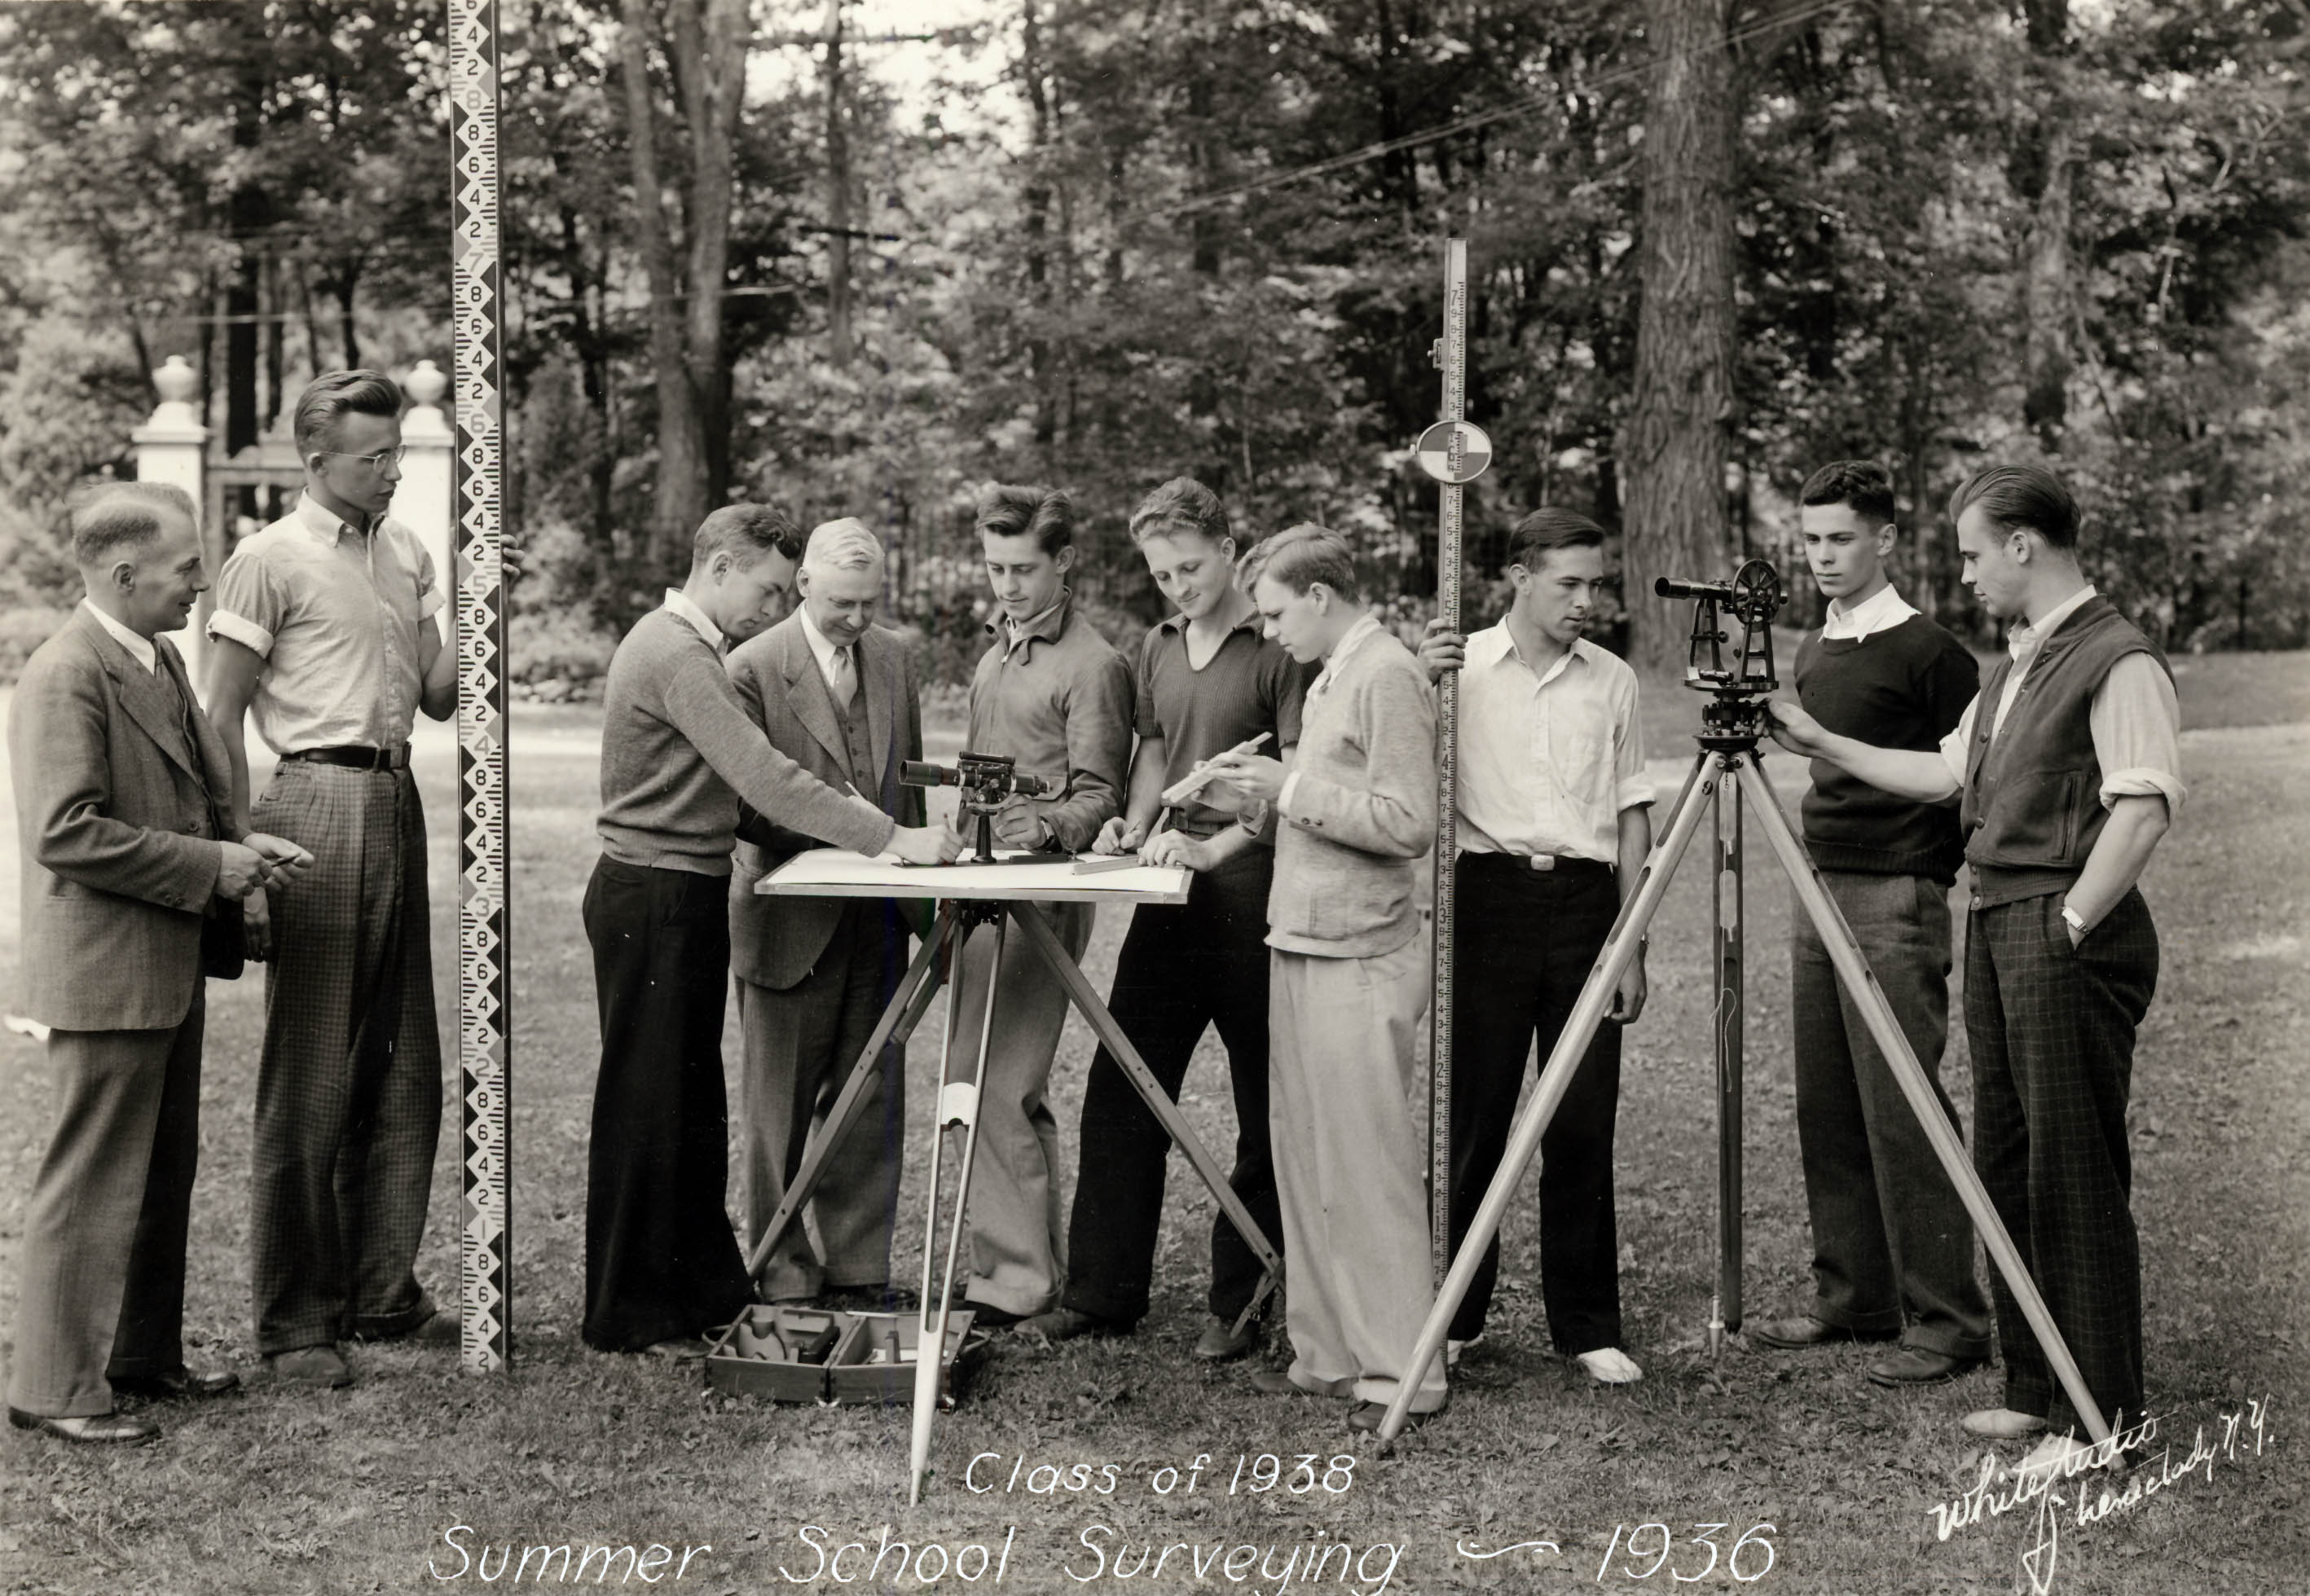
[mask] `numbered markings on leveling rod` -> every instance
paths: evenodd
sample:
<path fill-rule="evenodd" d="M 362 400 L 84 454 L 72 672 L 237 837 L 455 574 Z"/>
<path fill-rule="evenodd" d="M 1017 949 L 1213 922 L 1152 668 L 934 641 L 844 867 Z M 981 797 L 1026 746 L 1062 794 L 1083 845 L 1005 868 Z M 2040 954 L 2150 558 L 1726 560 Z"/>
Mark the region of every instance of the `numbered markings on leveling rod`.
<path fill-rule="evenodd" d="M 1484 431 L 1465 421 L 1441 421 L 1424 431 L 1415 446 L 1417 464 L 1434 480 L 1448 484 L 1463 484 L 1476 479 L 1489 467 L 1492 455 L 1491 445 Z"/>

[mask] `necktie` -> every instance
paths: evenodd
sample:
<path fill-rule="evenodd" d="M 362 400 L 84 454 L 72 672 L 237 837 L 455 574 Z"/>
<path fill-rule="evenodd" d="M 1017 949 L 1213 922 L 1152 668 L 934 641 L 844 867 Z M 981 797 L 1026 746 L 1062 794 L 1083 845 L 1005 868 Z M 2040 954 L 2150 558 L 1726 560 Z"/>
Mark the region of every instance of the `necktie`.
<path fill-rule="evenodd" d="M 845 646 L 836 649 L 831 657 L 831 672 L 829 684 L 830 692 L 838 707 L 847 711 L 851 706 L 856 691 L 856 674 L 850 647 Z"/>

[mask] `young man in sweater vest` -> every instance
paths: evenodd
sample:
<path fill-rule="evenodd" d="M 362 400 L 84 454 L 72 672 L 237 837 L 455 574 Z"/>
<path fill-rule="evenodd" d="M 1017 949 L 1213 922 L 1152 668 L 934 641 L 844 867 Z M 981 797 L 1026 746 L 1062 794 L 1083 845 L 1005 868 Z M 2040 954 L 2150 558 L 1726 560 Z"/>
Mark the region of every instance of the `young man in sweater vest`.
<path fill-rule="evenodd" d="M 605 681 L 599 831 L 604 849 L 584 897 L 583 916 L 593 951 L 604 1048 L 594 1102 L 588 1165 L 585 1340 L 596 1349 L 702 1357 L 698 1331 L 733 1317 L 753 1295 L 725 1210 L 729 1134 L 720 1045 L 731 961 L 727 890 L 741 800 L 787 828 L 869 854 L 890 849 L 913 863 L 937 863 L 950 849 L 941 830 L 901 828 L 872 803 L 835 791 L 774 749 L 748 715 L 723 665 L 725 646 L 759 632 L 792 578 L 802 540 L 787 517 L 762 505 L 734 505 L 710 513 L 696 533 L 689 579 L 630 630 L 615 653 Z"/>
<path fill-rule="evenodd" d="M 1461 671 L 1462 742 L 1457 798 L 1459 839 L 1451 1156 L 1450 1238 L 1455 1253 L 1504 1155 L 1534 1038 L 1545 1063 L 1650 850 L 1652 787 L 1645 778 L 1637 675 L 1625 663 L 1580 636 L 1606 573 L 1602 527 L 1570 510 L 1543 507 L 1516 525 L 1507 546 L 1513 603 L 1504 620 L 1463 640 L 1433 621 L 1420 653 L 1430 672 Z M 1612 1164 L 1623 1028 L 1640 1016 L 1647 993 L 1641 950 L 1579 1064 L 1542 1141 L 1540 1177 L 1541 1269 L 1544 1305 L 1554 1347 L 1602 1384 L 1639 1380 L 1642 1368 L 1623 1351 Z M 1494 1238 L 1450 1326 L 1447 1357 L 1481 1336 L 1496 1279 L 1499 1243 Z"/>
<path fill-rule="evenodd" d="M 1974 1273 L 1974 1227 L 1924 1132 L 1834 970 L 1818 932 L 1802 912 L 1792 915 L 1792 974 L 1797 1123 L 1813 1241 L 1814 1300 L 1806 1313 L 1751 1326 L 1751 1340 L 1783 1350 L 1849 1340 L 1899 1340 L 1899 1346 L 1869 1364 L 1870 1380 L 1894 1387 L 1950 1379 L 1985 1362 L 1992 1343 L 1989 1311 Z M 1902 600 L 1884 570 L 1897 535 L 1891 476 L 1875 462 L 1845 461 L 1822 467 L 1801 490 L 1801 532 L 1810 568 L 1828 603 L 1823 628 L 1806 636 L 1795 656 L 1799 701 L 1828 731 L 1875 746 L 1931 753 L 1954 727 L 1978 688 L 1978 666 L 1956 638 Z M 1957 1116 L 1937 1077 L 1947 1034 L 1950 927 L 1947 898 L 1964 851 L 1954 810 L 1874 789 L 1828 760 L 1816 760 L 1802 811 L 1807 845 L 1952 1125 Z"/>
<path fill-rule="evenodd" d="M 2161 653 L 2085 581 L 2077 560 L 2078 510 L 2060 480 L 2040 467 L 2010 465 L 1978 472 L 1951 495 L 1965 578 L 1991 615 L 2017 621 L 2002 663 L 1936 752 L 1881 749 L 1828 731 L 1802 707 L 1776 699 L 1776 739 L 1886 792 L 1932 803 L 1958 796 L 1973 879 L 1964 1002 L 1976 1082 L 1974 1153 L 1977 1171 L 2105 1418 L 2117 1431 L 2142 1418 L 2140 1269 L 2125 1119 L 2135 1035 L 2154 991 L 2159 950 L 2149 911 L 2135 884 L 2181 802 L 2176 696 Z M 1967 1416 L 1969 1432 L 2003 1439 L 2051 1431 L 2018 1468 L 2029 1474 L 2063 1468 L 2088 1447 L 2072 1433 L 2080 1422 L 2002 1278 L 1993 1276 L 2006 1406 Z"/>
<path fill-rule="evenodd" d="M 1287 1258 L 1286 1318 L 1295 1356 L 1288 1371 L 1254 1370 L 1255 1389 L 1354 1398 L 1351 1428 L 1375 1431 L 1404 1377 L 1430 1299 L 1421 1145 L 1407 1105 L 1415 1080 L 1415 1029 L 1429 996 L 1429 965 L 1415 894 L 1415 862 L 1433 846 L 1436 816 L 1434 704 L 1420 665 L 1363 605 L 1348 543 L 1334 532 L 1303 525 L 1255 546 L 1241 569 L 1266 629 L 1298 661 L 1324 666 L 1307 691 L 1298 751 L 1290 771 L 1276 759 L 1230 752 L 1215 762 L 1221 779 L 1249 802 L 1272 802 L 1277 812 L 1276 856 L 1267 915 L 1270 929 L 1271 1136 Z M 1415 1418 L 1440 1411 L 1447 1397 L 1440 1358 L 1423 1373 L 1411 1409 Z"/>
<path fill-rule="evenodd" d="M 1003 849 L 1085 851 L 1121 808 L 1131 746 L 1133 692 L 1131 667 L 1072 603 L 1065 576 L 1074 564 L 1073 511 L 1066 493 L 1038 486 L 992 486 L 977 505 L 976 533 L 999 614 L 986 628 L 992 641 L 971 683 L 966 750 L 1014 758 L 1019 773 L 1042 778 L 1046 797 L 1012 797 L 994 818 L 994 842 Z M 1010 932 L 996 971 L 993 927 L 978 926 L 957 959 L 961 1016 L 953 1041 L 953 1068 L 975 1065 L 988 980 L 999 983 L 979 1100 L 977 1154 L 968 1203 L 971 1261 L 966 1300 L 980 1325 L 1006 1326 L 1053 1308 L 1064 1281 L 1065 1242 L 1056 1122 L 1045 1099 L 1047 1080 L 1069 1005 L 1064 986 L 1020 932 Z M 1091 904 L 1048 904 L 1040 910 L 1071 958 L 1080 959 L 1092 930 Z"/>

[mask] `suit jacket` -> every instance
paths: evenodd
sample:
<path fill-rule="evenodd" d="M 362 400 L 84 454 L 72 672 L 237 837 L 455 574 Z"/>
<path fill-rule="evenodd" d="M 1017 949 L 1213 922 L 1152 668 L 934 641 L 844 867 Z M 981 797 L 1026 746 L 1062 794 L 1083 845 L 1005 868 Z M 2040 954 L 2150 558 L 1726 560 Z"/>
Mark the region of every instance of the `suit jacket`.
<path fill-rule="evenodd" d="M 829 941 L 847 900 L 829 898 L 764 897 L 753 893 L 754 882 L 797 852 L 825 846 L 819 838 L 780 827 L 775 815 L 762 827 L 742 826 L 733 873 L 730 913 L 733 974 L 757 985 L 784 990 L 807 976 Z M 838 710 L 810 647 L 799 607 L 784 620 L 731 652 L 725 664 L 742 703 L 777 750 L 823 781 L 839 787 L 849 781 L 846 743 Z M 922 790 L 899 784 L 899 763 L 921 758 L 921 725 L 915 662 L 899 632 L 875 625 L 857 643 L 861 697 L 879 779 L 861 793 L 902 825 L 922 825 L 926 805 Z"/>
<path fill-rule="evenodd" d="M 77 1031 L 173 1028 L 185 1018 L 202 977 L 199 955 L 202 918 L 214 890 L 222 858 L 215 830 L 230 789 L 226 753 L 192 693 L 181 658 L 166 637 L 154 638 L 161 669 L 174 679 L 188 713 L 179 716 L 153 674 L 134 659 L 83 606 L 28 661 L 15 693 L 9 726 L 12 777 L 19 816 L 25 1011 L 52 1027 Z"/>

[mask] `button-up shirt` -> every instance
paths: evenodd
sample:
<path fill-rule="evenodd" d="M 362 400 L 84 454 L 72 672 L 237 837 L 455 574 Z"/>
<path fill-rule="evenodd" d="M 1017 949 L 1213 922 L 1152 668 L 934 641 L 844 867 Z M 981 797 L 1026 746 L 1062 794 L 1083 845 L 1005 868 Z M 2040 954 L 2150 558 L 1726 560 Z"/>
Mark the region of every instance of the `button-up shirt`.
<path fill-rule="evenodd" d="M 2162 795 L 2171 813 L 2177 815 L 2187 790 L 2179 775 L 2178 703 L 2172 680 L 2149 655 L 2137 652 L 2119 659 L 2094 691 L 2089 708 L 2089 732 L 2103 776 L 2098 795 L 2106 809 L 2121 796 Z M 1989 731 L 1993 741 L 2045 640 L 2097 592 L 2090 583 L 2035 622 L 2013 628 L 2006 645 L 2013 664 L 1993 714 Z M 1978 694 L 1941 746 L 1943 762 L 1958 789 L 1966 782 L 1968 752 L 1981 708 Z"/>
<path fill-rule="evenodd" d="M 1506 621 L 1469 637 L 1460 688 L 1461 737 L 1455 806 L 1463 828 L 1460 846 L 1471 852 L 1574 857 L 1616 864 L 1619 854 L 1619 815 L 1623 810 L 1653 802 L 1654 792 L 1644 774 L 1637 676 L 1626 663 L 1582 638 L 1542 669 L 1525 661 Z"/>
<path fill-rule="evenodd" d="M 838 655 L 849 651 L 850 646 L 840 646 L 825 637 L 814 622 L 806 603 L 799 607 L 802 629 L 808 646 L 830 692 L 837 691 L 836 662 Z M 854 690 L 857 681 L 857 658 L 854 652 L 851 656 L 851 674 Z"/>
<path fill-rule="evenodd" d="M 395 749 L 410 736 L 422 690 L 419 644 L 421 624 L 447 606 L 431 559 L 415 533 L 386 516 L 366 531 L 345 524 L 308 495 L 288 515 L 243 541 L 228 559 L 217 581 L 208 634 L 246 646 L 265 662 L 252 703 L 254 723 L 266 744 L 279 754 L 340 745 Z"/>
<path fill-rule="evenodd" d="M 1063 589 L 1062 602 L 1018 629 L 989 623 L 987 632 L 996 639 L 978 663 L 970 691 L 966 749 L 1015 758 L 1019 772 L 1042 777 L 1053 795 L 1031 801 L 1035 812 L 1048 824 L 1057 845 L 1072 852 L 1087 848 L 1105 821 L 1121 811 L 1131 746 L 1133 690 L 1131 667 L 1081 612 L 1073 610 Z"/>
<path fill-rule="evenodd" d="M 1919 612 L 1888 583 L 1868 599 L 1849 609 L 1835 599 L 1828 606 L 1821 634 L 1825 640 L 1863 640 L 1873 633 L 1887 630 Z"/>
<path fill-rule="evenodd" d="M 159 659 L 156 646 L 152 640 L 135 632 L 84 598 L 81 603 L 108 633 L 136 661 L 149 672 L 159 672 Z"/>

